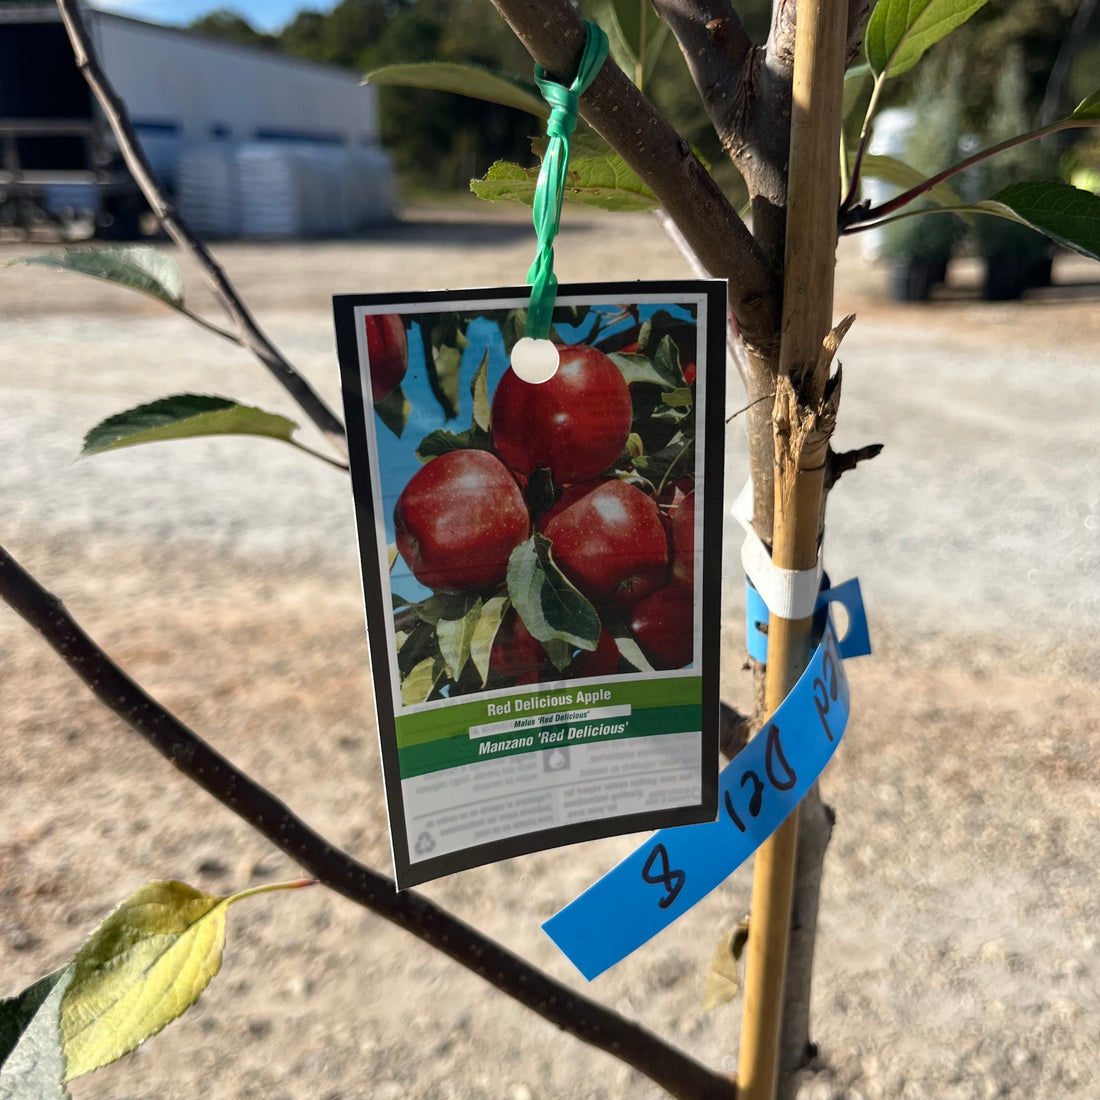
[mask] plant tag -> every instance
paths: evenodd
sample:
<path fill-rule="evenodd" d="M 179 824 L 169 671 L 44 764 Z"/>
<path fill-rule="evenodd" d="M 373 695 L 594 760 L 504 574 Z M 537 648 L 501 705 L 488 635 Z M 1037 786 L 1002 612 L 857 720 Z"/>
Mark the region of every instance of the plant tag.
<path fill-rule="evenodd" d="M 396 879 L 401 888 L 502 858 L 602 836 L 714 820 L 718 810 L 718 676 L 722 525 L 725 284 L 716 280 L 558 287 L 549 344 L 524 339 L 527 288 L 337 296 L 334 302 L 377 716 Z"/>

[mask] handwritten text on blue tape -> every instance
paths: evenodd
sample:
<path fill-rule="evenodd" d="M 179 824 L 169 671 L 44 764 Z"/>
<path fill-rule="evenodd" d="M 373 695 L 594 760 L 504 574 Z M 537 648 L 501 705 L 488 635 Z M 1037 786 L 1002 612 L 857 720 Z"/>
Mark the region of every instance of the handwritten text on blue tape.
<path fill-rule="evenodd" d="M 870 652 L 865 617 L 856 580 L 832 590 L 832 599 L 845 605 L 850 623 L 843 643 L 838 644 L 831 620 L 805 671 L 768 723 L 721 773 L 719 815 L 715 822 L 660 830 L 575 900 L 541 926 L 586 978 L 592 979 L 637 949 L 717 887 L 779 827 L 815 782 L 838 745 L 848 720 L 849 694 L 842 658 Z"/>

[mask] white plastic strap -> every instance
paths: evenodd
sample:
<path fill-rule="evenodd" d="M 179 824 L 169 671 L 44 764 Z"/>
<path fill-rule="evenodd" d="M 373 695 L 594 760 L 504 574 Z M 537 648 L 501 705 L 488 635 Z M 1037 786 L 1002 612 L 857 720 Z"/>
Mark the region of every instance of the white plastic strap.
<path fill-rule="evenodd" d="M 752 526 L 753 508 L 753 484 L 750 477 L 733 504 L 732 515 L 745 530 L 746 536 L 742 548 L 742 563 L 746 574 L 756 588 L 771 614 L 784 619 L 799 619 L 808 617 L 814 613 L 821 583 L 823 567 L 820 553 L 814 568 L 803 570 L 782 569 L 774 565 L 767 549 L 756 534 Z"/>

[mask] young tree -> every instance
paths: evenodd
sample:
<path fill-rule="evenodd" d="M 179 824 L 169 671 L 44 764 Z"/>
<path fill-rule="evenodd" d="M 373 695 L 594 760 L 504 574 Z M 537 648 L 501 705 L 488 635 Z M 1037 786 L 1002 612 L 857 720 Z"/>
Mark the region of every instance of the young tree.
<path fill-rule="evenodd" d="M 1100 94 L 1087 98 L 1070 117 L 985 151 L 928 179 L 909 173 L 909 190 L 875 209 L 860 201 L 859 180 L 873 169 L 905 178 L 905 167 L 874 162 L 864 154 L 869 125 L 887 78 L 912 67 L 931 44 L 982 6 L 982 0 L 881 0 L 871 19 L 861 2 L 776 0 L 767 42 L 754 45 L 729 0 L 653 0 L 653 10 L 679 43 L 714 130 L 749 189 L 751 231 L 688 145 L 638 88 L 649 42 L 645 18 L 630 22 L 636 7 L 621 0 L 601 9 L 620 40 L 619 58 L 636 61 L 633 81 L 614 60 L 605 65 L 579 104 L 584 119 L 636 176 L 637 190 L 662 209 L 702 269 L 729 282 L 731 342 L 747 391 L 755 528 L 780 568 L 804 570 L 816 563 L 825 497 L 838 478 L 877 448 L 837 455 L 829 445 L 840 399 L 840 372 L 830 365 L 849 322 L 833 327 L 832 281 L 837 234 L 879 222 L 921 198 L 959 210 L 940 183 L 968 164 L 1040 133 L 1100 123 Z M 0 549 L 0 594 L 47 637 L 96 694 L 184 772 L 298 861 L 317 880 L 409 929 L 566 1030 L 615 1054 L 681 1098 L 792 1096 L 809 1053 L 809 992 L 821 867 L 832 818 L 815 790 L 758 854 L 750 928 L 746 1006 L 737 1086 L 601 1006 L 575 995 L 413 893 L 397 894 L 388 880 L 337 850 L 144 693 L 87 637 L 57 601 Z M 217 899 L 176 884 L 153 884 L 125 903 L 70 963 L 0 1008 L 0 1095 L 61 1095 L 59 1083 L 117 1058 L 163 1026 L 197 997 L 217 967 L 194 968 L 189 951 L 198 938 L 220 953 L 225 907 L 239 895 Z M 236 328 L 205 327 L 252 350 L 325 434 L 343 466 L 342 425 L 262 332 L 228 280 L 161 193 L 136 144 L 124 111 L 96 63 L 75 0 L 58 0 L 81 66 L 119 137 L 132 171 L 171 238 L 197 255 Z M 157 439 L 242 430 L 292 441 L 292 422 L 230 401 L 183 395 L 113 417 L 88 437 L 88 452 L 153 433 Z M 1015 184 L 965 209 L 1028 223 L 1089 256 L 1100 257 L 1100 199 L 1058 184 Z M 542 68 L 561 79 L 574 72 L 585 41 L 585 23 L 567 0 L 493 0 L 502 15 Z M 130 285 L 187 314 L 171 263 L 145 253 L 75 252 L 45 262 Z M 808 658 L 811 620 L 771 617 L 768 669 L 757 668 L 757 724 L 783 700 Z M 857 59 L 866 28 L 867 65 L 853 77 L 873 83 L 867 123 L 851 157 L 841 144 L 845 70 Z M 141 1000 L 145 976 L 154 964 L 168 988 L 188 988 L 169 1012 Z M 126 1028 L 102 1004 L 129 1006 Z M 171 939 L 171 951 L 149 950 L 152 936 Z M 151 904 L 163 916 L 141 923 Z"/>

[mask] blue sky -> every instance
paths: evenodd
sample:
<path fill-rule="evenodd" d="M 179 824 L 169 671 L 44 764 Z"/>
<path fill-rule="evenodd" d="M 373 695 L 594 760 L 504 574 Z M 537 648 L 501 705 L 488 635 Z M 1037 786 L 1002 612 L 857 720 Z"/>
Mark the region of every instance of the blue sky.
<path fill-rule="evenodd" d="M 94 7 L 155 22 L 178 25 L 188 23 L 199 16 L 220 7 L 230 8 L 243 16 L 258 30 L 271 31 L 279 29 L 292 19 L 295 13 L 302 8 L 330 9 L 336 0 L 226 0 L 220 4 L 217 0 L 93 0 Z"/>

